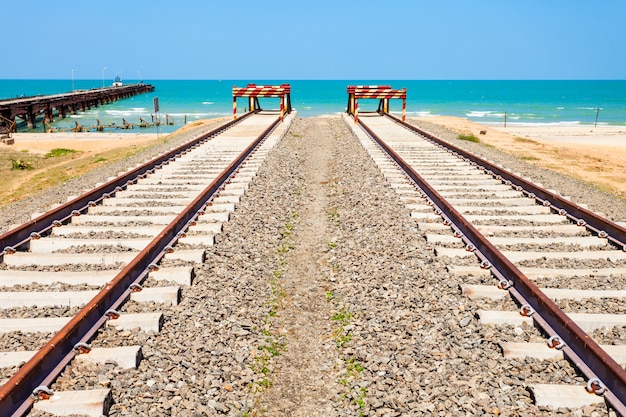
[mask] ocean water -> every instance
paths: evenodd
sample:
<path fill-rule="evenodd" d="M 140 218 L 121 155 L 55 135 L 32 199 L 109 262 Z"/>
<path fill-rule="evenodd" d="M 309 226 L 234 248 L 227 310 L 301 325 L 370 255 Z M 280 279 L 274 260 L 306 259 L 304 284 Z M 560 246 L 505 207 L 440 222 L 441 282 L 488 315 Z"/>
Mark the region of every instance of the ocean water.
<path fill-rule="evenodd" d="M 250 83 L 271 85 L 290 83 L 292 106 L 302 118 L 345 112 L 347 102 L 346 86 L 351 85 L 389 85 L 393 88 L 407 88 L 407 116 L 455 116 L 490 125 L 503 125 L 506 114 L 507 125 L 535 124 L 557 124 L 568 125 L 597 123 L 613 125 L 626 125 L 626 81 L 461 81 L 386 80 L 144 80 L 157 88 L 153 93 L 144 94 L 99 107 L 62 119 L 55 119 L 53 126 L 58 129 L 74 128 L 76 122 L 84 126 L 94 126 L 98 118 L 103 124 L 121 126 L 123 118 L 129 123 L 138 124 L 140 117 L 150 121 L 153 113 L 153 98 L 158 96 L 162 121 L 167 115 L 174 125 L 162 126 L 162 131 L 167 132 L 180 128 L 183 124 L 199 119 L 232 115 L 232 86 L 242 87 Z M 67 92 L 73 89 L 102 88 L 103 80 L 35 80 L 0 80 L 0 99 L 22 96 L 43 95 Z M 378 104 L 378 100 L 359 100 L 360 111 L 375 111 Z M 279 99 L 260 99 L 261 107 L 268 109 L 279 109 Z M 401 114 L 401 100 L 390 100 L 392 113 Z M 242 113 L 247 105 L 247 99 L 238 99 L 238 114 Z M 40 122 L 34 131 L 43 131 Z M 124 132 L 138 132 L 138 127 Z M 105 80 L 105 85 L 111 85 L 111 80 Z M 127 84 L 138 80 L 125 80 Z M 140 129 L 147 132 L 155 128 Z"/>

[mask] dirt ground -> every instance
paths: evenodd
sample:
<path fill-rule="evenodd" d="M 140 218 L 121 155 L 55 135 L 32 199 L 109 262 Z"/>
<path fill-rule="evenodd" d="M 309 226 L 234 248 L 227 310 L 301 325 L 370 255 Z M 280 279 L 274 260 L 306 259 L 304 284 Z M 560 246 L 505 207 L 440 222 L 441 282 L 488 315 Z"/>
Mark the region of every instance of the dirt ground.
<path fill-rule="evenodd" d="M 604 190 L 626 198 L 626 126 L 611 126 L 601 125 L 596 127 L 585 125 L 564 126 L 560 125 L 522 126 L 495 127 L 482 125 L 462 118 L 441 116 L 414 119 L 438 124 L 459 133 L 474 134 L 481 142 L 506 152 L 537 166 L 550 169 L 595 185 Z"/>

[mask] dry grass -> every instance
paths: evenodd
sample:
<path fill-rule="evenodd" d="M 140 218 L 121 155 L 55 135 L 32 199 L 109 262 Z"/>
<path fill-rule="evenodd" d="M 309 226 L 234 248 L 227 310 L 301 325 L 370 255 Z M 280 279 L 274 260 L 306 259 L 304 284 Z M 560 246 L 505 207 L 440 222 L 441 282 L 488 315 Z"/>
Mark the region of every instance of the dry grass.
<path fill-rule="evenodd" d="M 0 147 L 0 175 L 3 179 L 0 191 L 0 207 L 34 194 L 39 191 L 61 184 L 71 179 L 85 174 L 93 170 L 131 156 L 146 148 L 148 146 L 128 146 L 97 153 L 84 152 L 80 151 L 62 154 L 58 156 L 48 156 L 26 151 L 17 151 L 9 147 Z M 14 169 L 15 165 L 14 161 L 23 161 L 28 168 L 22 169 Z"/>
<path fill-rule="evenodd" d="M 514 141 L 520 143 L 525 143 L 537 145 L 540 145 L 540 143 L 534 140 L 526 138 L 520 137 L 516 137 L 515 136 Z"/>

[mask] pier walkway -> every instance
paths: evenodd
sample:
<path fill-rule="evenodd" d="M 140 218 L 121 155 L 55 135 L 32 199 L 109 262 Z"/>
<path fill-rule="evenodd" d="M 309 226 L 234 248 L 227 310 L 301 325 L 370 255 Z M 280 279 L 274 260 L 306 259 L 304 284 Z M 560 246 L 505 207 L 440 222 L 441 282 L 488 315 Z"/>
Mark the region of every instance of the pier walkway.
<path fill-rule="evenodd" d="M 8 120 L 15 123 L 17 117 L 26 121 L 29 128 L 36 128 L 37 117 L 43 114 L 48 121 L 52 121 L 54 111 L 63 119 L 69 113 L 88 110 L 92 107 L 126 98 L 143 93 L 154 91 L 153 85 L 141 83 L 120 86 L 83 90 L 51 95 L 26 97 L 0 100 L 0 120 Z"/>

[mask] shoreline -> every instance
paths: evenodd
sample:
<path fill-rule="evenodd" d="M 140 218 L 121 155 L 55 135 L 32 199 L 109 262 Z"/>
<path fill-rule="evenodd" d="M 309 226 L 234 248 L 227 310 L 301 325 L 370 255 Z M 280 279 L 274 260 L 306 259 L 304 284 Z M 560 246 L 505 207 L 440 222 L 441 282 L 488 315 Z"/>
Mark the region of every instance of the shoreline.
<path fill-rule="evenodd" d="M 190 122 L 172 132 L 163 133 L 145 132 L 140 133 L 127 131 L 113 132 L 54 132 L 50 133 L 32 132 L 19 132 L 10 134 L 15 143 L 9 145 L 0 143 L 2 149 L 26 150 L 33 153 L 44 154 L 55 148 L 66 148 L 85 152 L 96 153 L 122 147 L 148 145 L 159 139 L 177 135 L 191 129 L 203 126 L 210 126 L 230 119 L 226 117 L 220 117 Z"/>
<path fill-rule="evenodd" d="M 97 119 L 107 126 L 114 123 L 121 127 L 123 117 L 131 124 L 137 123 L 140 116 L 147 120 L 153 112 L 153 98 L 158 95 L 161 105 L 161 116 L 169 115 L 174 118 L 176 127 L 180 127 L 185 116 L 190 120 L 232 115 L 232 86 L 254 82 L 260 85 L 291 84 L 291 105 L 303 117 L 331 116 L 345 111 L 347 98 L 346 87 L 350 85 L 388 85 L 394 88 L 407 88 L 407 117 L 447 115 L 465 118 L 487 125 L 501 125 L 506 114 L 508 123 L 540 122 L 545 123 L 578 123 L 591 124 L 595 122 L 626 126 L 625 102 L 626 80 L 476 80 L 332 79 L 328 80 L 288 79 L 260 79 L 188 80 L 166 79 L 143 80 L 156 88 L 154 93 L 139 95 L 128 101 L 124 100 L 72 114 L 64 122 L 55 118 L 53 125 L 64 129 L 73 128 L 76 121 L 85 126 L 95 125 Z M 18 95 L 56 94 L 73 90 L 100 87 L 103 83 L 102 79 L 80 79 L 74 87 L 70 80 L 24 80 L 0 80 L 0 98 Z M 361 100 L 361 110 L 376 110 L 377 100 Z M 269 98 L 261 100 L 261 107 L 279 108 L 278 100 Z M 390 105 L 395 115 L 400 113 L 401 103 L 393 99 Z M 140 80 L 126 79 L 129 84 Z M 241 109 L 247 104 L 241 99 Z"/>

